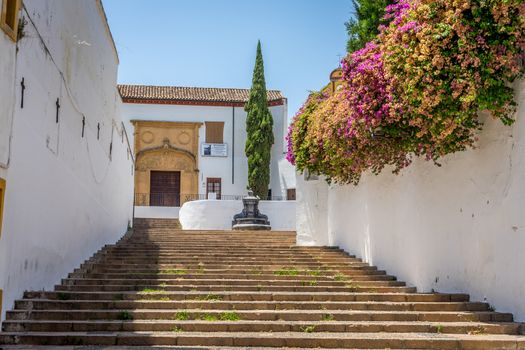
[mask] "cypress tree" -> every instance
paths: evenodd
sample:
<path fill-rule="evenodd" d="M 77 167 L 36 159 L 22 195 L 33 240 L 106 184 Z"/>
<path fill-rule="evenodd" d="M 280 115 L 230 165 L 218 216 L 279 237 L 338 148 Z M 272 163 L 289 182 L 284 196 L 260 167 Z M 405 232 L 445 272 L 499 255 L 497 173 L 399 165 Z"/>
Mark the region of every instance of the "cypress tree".
<path fill-rule="evenodd" d="M 255 194 L 261 198 L 267 198 L 270 179 L 270 171 L 271 149 L 274 142 L 273 127 L 273 119 L 268 107 L 267 94 L 261 45 L 259 40 L 257 48 L 257 53 L 249 99 L 245 107 L 247 114 L 246 124 L 247 132 L 247 139 L 245 147 L 245 152 L 248 159 L 248 186 Z"/>
<path fill-rule="evenodd" d="M 355 18 L 350 19 L 345 25 L 346 25 L 348 35 L 347 50 L 350 53 L 358 50 L 364 47 L 366 43 L 372 40 L 377 36 L 379 32 L 378 28 L 380 24 L 387 24 L 383 19 L 386 6 L 392 4 L 395 0 L 351 0 L 355 9 Z"/>

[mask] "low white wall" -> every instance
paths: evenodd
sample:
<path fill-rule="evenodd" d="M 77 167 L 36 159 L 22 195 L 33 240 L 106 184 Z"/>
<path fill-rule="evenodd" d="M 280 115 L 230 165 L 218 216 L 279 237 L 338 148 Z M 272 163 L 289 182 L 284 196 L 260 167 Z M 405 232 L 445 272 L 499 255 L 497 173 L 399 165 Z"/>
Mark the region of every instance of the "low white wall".
<path fill-rule="evenodd" d="M 507 128 L 499 122 L 484 116 L 486 123 L 478 144 L 479 148 L 447 157 L 439 168 L 428 162 L 418 160 L 398 177 L 385 170 L 380 176 L 366 175 L 358 186 L 329 186 L 320 182 L 305 182 L 298 176 L 298 244 L 337 245 L 417 287 L 420 291 L 463 292 L 471 294 L 473 300 L 487 300 L 499 311 L 512 312 L 518 321 L 525 321 L 525 150 L 525 84 L 521 82 L 516 97 L 520 103 L 516 124 Z"/>
<path fill-rule="evenodd" d="M 144 206 L 135 206 L 135 218 L 165 218 L 178 219 L 179 215 L 180 207 L 162 207 L 150 206 L 152 207 Z"/>
<path fill-rule="evenodd" d="M 186 202 L 181 208 L 179 215 L 180 222 L 183 229 L 192 230 L 231 230 L 232 224 L 233 216 L 241 212 L 243 208 L 242 201 L 226 200 L 203 200 L 199 201 Z M 272 230 L 283 231 L 295 231 L 296 227 L 296 205 L 295 201 L 261 201 L 259 205 L 260 212 L 268 216 Z"/>
<path fill-rule="evenodd" d="M 330 246 L 327 233 L 327 214 L 328 186 L 322 179 L 313 181 L 305 181 L 304 175 L 297 175 L 296 183 L 297 209 L 296 216 L 297 238 L 297 244 L 305 246 Z"/>

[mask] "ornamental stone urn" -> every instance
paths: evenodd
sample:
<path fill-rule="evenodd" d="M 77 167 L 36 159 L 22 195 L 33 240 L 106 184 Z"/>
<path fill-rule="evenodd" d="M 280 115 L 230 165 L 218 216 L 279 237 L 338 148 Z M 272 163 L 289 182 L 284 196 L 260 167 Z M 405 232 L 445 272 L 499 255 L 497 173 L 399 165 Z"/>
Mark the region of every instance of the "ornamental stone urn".
<path fill-rule="evenodd" d="M 249 190 L 247 195 L 249 196 L 243 197 L 243 209 L 241 213 L 235 215 L 232 222 L 232 230 L 271 230 L 270 223 L 267 216 L 260 213 L 258 208 L 259 198 L 260 197 L 254 196 L 253 191 Z"/>

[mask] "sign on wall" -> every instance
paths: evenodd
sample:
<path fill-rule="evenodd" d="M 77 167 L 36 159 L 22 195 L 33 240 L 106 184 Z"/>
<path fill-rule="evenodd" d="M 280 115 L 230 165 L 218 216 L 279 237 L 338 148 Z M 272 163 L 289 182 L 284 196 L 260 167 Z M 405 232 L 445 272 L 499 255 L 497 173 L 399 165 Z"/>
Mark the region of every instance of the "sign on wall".
<path fill-rule="evenodd" d="M 227 144 L 218 144 L 205 143 L 201 144 L 201 156 L 208 157 L 227 157 L 228 155 Z"/>

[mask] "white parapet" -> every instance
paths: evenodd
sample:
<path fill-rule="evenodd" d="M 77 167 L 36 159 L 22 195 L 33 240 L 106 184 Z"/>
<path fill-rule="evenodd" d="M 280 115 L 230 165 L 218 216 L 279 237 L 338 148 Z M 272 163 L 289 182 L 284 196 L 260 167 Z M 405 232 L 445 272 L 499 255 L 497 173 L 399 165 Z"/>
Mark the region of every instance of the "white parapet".
<path fill-rule="evenodd" d="M 170 207 L 148 206 L 135 206 L 135 218 L 158 218 L 163 219 L 161 218 L 172 219 L 179 219 L 179 213 L 180 207 Z"/>
<path fill-rule="evenodd" d="M 186 202 L 181 208 L 179 214 L 179 219 L 183 229 L 192 230 L 231 230 L 232 224 L 233 216 L 241 212 L 243 208 L 242 201 L 238 200 L 202 200 L 198 201 Z M 259 209 L 261 213 L 268 216 L 273 230 L 282 231 L 295 231 L 296 227 L 296 201 L 261 201 L 259 205 Z"/>

